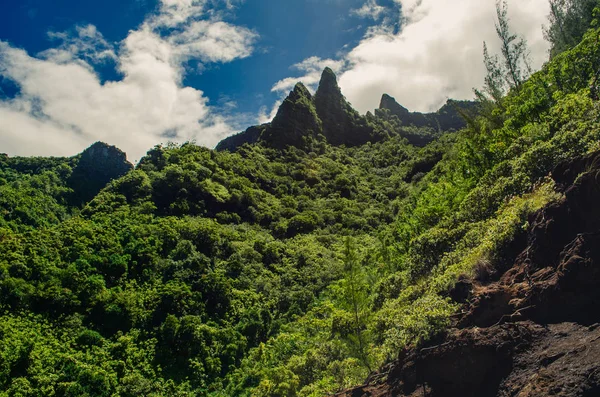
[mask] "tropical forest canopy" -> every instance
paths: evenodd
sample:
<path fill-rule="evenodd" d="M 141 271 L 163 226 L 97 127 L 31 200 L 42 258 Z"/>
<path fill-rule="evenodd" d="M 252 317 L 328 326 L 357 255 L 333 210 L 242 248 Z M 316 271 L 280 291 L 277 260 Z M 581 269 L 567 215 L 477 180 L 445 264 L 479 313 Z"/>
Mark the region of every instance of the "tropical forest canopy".
<path fill-rule="evenodd" d="M 511 31 L 504 4 L 498 3 L 497 31 L 504 48 L 501 54 L 483 53 L 488 75 L 474 102 L 449 100 L 437 113 L 412 113 L 385 94 L 377 111 L 362 116 L 344 99 L 331 69 L 326 69 L 314 96 L 300 83 L 283 102 L 274 120 L 223 140 L 214 151 L 191 143 L 157 145 L 134 168 L 119 149 L 99 142 L 72 158 L 29 158 L 0 155 L 0 396 L 322 396 L 364 381 L 370 372 L 396 357 L 401 349 L 433 338 L 447 326 L 458 305 L 449 294 L 459 277 L 474 277 L 484 263 L 503 262 L 507 245 L 527 227 L 528 215 L 559 197 L 548 174 L 559 161 L 600 149 L 599 103 L 600 47 L 596 0 L 551 0 L 552 13 L 545 31 L 552 48 L 544 69 L 532 74 L 527 65 L 526 43 Z"/>

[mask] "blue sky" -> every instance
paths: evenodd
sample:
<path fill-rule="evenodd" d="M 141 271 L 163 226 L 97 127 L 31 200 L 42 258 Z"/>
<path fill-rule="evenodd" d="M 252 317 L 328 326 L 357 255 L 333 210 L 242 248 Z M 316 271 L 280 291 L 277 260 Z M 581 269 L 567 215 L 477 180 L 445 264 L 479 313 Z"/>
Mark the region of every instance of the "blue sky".
<path fill-rule="evenodd" d="M 343 92 L 362 113 L 375 108 L 382 93 L 390 93 L 411 110 L 436 110 L 448 97 L 463 99 L 471 97 L 471 88 L 481 85 L 484 72 L 481 60 L 482 40 L 488 41 L 494 50 L 494 0 L 106 0 L 102 2 L 66 0 L 27 0 L 0 4 L 0 151 L 13 155 L 71 155 L 99 139 L 123 148 L 134 161 L 159 142 L 193 140 L 210 148 L 225 136 L 272 117 L 280 101 L 299 79 L 314 90 L 321 70 L 328 65 L 337 72 Z M 535 66 L 539 67 L 546 57 L 547 44 L 542 40 L 541 27 L 547 13 L 547 0 L 513 0 L 509 2 L 512 26 L 529 41 Z"/>
<path fill-rule="evenodd" d="M 227 63 L 205 65 L 202 71 L 198 71 L 193 64 L 185 76 L 184 85 L 199 87 L 204 91 L 211 105 L 220 106 L 226 103 L 236 102 L 236 110 L 242 113 L 257 114 L 261 106 L 271 106 L 278 95 L 270 92 L 273 83 L 288 76 L 290 66 L 312 56 L 327 58 L 333 57 L 346 46 L 354 46 L 360 41 L 369 26 L 376 24 L 375 20 L 350 13 L 349 9 L 360 9 L 363 0 L 332 0 L 270 1 L 250 1 L 238 4 L 224 16 L 223 20 L 247 27 L 259 33 L 261 38 L 254 56 Z M 93 24 L 108 42 L 117 43 L 124 39 L 130 30 L 140 25 L 150 13 L 157 11 L 160 3 L 156 0 L 108 0 L 101 2 L 66 0 L 28 0 L 4 5 L 0 20 L 0 38 L 31 53 L 37 53 L 52 47 L 55 42 L 48 36 L 48 32 L 65 32 L 77 25 Z M 102 80 L 119 79 L 114 63 L 96 68 Z M 387 2 L 387 6 L 393 6 L 393 2 Z"/>

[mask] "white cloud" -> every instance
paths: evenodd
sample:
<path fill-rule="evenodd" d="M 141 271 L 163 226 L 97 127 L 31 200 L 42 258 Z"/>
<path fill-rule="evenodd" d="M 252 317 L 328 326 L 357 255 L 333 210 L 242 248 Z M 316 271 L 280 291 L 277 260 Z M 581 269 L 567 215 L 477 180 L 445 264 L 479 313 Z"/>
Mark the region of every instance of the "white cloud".
<path fill-rule="evenodd" d="M 42 156 L 50 153 L 70 155 L 78 152 L 81 148 L 86 146 L 87 141 L 75 131 L 65 126 L 57 125 L 50 121 L 30 116 L 27 112 L 22 110 L 23 103 L 10 103 L 2 102 L 0 106 L 0 142 L 3 152 L 13 154 L 35 155 Z"/>
<path fill-rule="evenodd" d="M 334 72 L 338 73 L 343 69 L 345 62 L 344 60 L 323 59 L 313 56 L 303 61 L 292 66 L 291 68 L 300 71 L 302 76 L 296 77 L 291 77 L 283 79 L 274 84 L 270 91 L 286 93 L 292 89 L 297 82 L 301 82 L 310 89 L 313 93 L 319 81 L 322 72 L 326 67 L 330 67 Z"/>
<path fill-rule="evenodd" d="M 205 12 L 206 0 L 160 0 L 160 13 L 148 21 L 153 27 L 165 27 L 172 28 L 184 24 L 194 17 L 201 15 Z"/>
<path fill-rule="evenodd" d="M 252 46 L 257 37 L 257 34 L 248 29 L 243 28 L 220 21 L 203 21 L 195 21 L 187 26 L 185 30 L 173 35 L 169 38 L 169 42 L 176 48 L 177 53 L 185 59 L 194 58 L 209 62 L 229 62 L 235 59 L 249 56 L 253 50 Z"/>
<path fill-rule="evenodd" d="M 482 42 L 486 41 L 493 52 L 500 50 L 494 26 L 495 17 L 495 0 L 401 0 L 406 25 L 396 34 L 383 32 L 366 38 L 345 56 L 351 66 L 340 77 L 340 85 L 344 93 L 358 110 L 364 112 L 377 106 L 382 92 L 393 96 L 402 104 L 412 110 L 429 111 L 439 108 L 447 98 L 466 99 L 472 98 L 472 88 L 482 86 L 485 72 L 482 60 Z M 508 4 L 512 30 L 525 36 L 530 46 L 534 67 L 539 68 L 547 58 L 547 44 L 543 38 L 541 26 L 544 22 L 548 11 L 547 0 L 511 0 Z"/>
<path fill-rule="evenodd" d="M 249 56 L 258 35 L 250 30 L 214 19 L 202 19 L 205 2 L 193 0 L 162 0 L 160 14 L 151 17 L 136 30 L 132 30 L 119 46 L 117 52 L 92 25 L 76 27 L 76 35 L 52 33 L 53 38 L 61 40 L 61 45 L 33 56 L 0 40 L 0 75 L 17 83 L 21 91 L 15 99 L 0 101 L 0 148 L 12 155 L 72 155 L 98 140 L 116 145 L 128 153 L 130 160 L 137 160 L 150 148 L 160 142 L 194 140 L 199 144 L 214 146 L 220 139 L 234 131 L 228 116 L 222 115 L 209 106 L 202 91 L 182 85 L 185 62 L 192 59 L 204 62 L 228 62 Z M 114 61 L 122 75 L 120 80 L 101 83 L 92 65 L 109 59 Z"/>
<path fill-rule="evenodd" d="M 339 61 L 344 66 L 339 77 L 339 83 L 344 94 L 356 109 L 364 113 L 377 107 L 382 94 L 387 93 L 395 97 L 401 104 L 414 111 L 432 111 L 440 107 L 448 97 L 456 99 L 469 99 L 473 97 L 472 87 L 482 87 L 485 74 L 482 51 L 482 44 L 485 40 L 492 52 L 500 52 L 494 25 L 496 18 L 494 0 L 395 0 L 402 9 L 402 29 L 396 33 L 386 20 L 369 29 L 362 41 L 343 56 Z M 511 29 L 527 39 L 531 53 L 534 68 L 539 68 L 547 58 L 548 45 L 543 38 L 541 26 L 545 22 L 548 11 L 548 0 L 508 0 Z M 287 89 L 297 77 L 278 81 L 272 89 L 276 91 Z M 312 83 L 317 73 L 312 72 L 303 77 Z M 308 63 L 315 64 L 309 57 Z"/>
<path fill-rule="evenodd" d="M 435 6 L 435 2 L 424 0 L 395 0 L 402 8 L 402 14 L 403 18 L 406 23 L 415 23 L 419 21 L 424 17 L 428 15 L 431 8 Z"/>
<path fill-rule="evenodd" d="M 364 18 L 370 18 L 374 20 L 378 20 L 386 10 L 386 7 L 378 5 L 376 0 L 367 0 L 367 2 L 363 4 L 361 8 L 351 10 L 351 14 Z"/>
<path fill-rule="evenodd" d="M 86 25 L 84 26 L 76 26 L 75 30 L 75 34 L 64 32 L 49 32 L 48 35 L 52 40 L 61 42 L 59 46 L 42 52 L 38 55 L 59 63 L 70 62 L 75 62 L 79 60 L 83 60 L 94 64 L 109 61 L 117 61 L 117 57 L 112 44 L 108 43 L 94 25 Z"/>
<path fill-rule="evenodd" d="M 258 121 L 260 125 L 261 124 L 267 123 L 273 120 L 276 115 L 279 108 L 280 104 L 284 99 L 284 97 L 283 96 L 280 100 L 274 103 L 274 104 L 269 111 L 266 106 L 261 107 L 259 111 Z"/>

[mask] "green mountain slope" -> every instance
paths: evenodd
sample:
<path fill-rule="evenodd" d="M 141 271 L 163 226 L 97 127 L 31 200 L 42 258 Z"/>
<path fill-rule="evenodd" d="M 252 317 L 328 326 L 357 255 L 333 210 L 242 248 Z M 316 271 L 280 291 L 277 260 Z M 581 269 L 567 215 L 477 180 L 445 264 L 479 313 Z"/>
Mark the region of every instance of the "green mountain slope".
<path fill-rule="evenodd" d="M 321 396 L 363 382 L 370 371 L 395 358 L 402 349 L 439 336 L 460 304 L 452 292 L 458 279 L 480 277 L 489 264 L 502 263 L 511 252 L 511 243 L 523 237 L 531 214 L 562 196 L 547 174 L 561 161 L 600 149 L 600 110 L 596 95 L 600 29 L 591 29 L 577 46 L 559 54 L 520 87 L 455 131 L 456 124 L 440 122 L 448 110 L 438 112 L 438 130 L 385 111 L 360 116 L 345 101 L 330 70 L 326 70 L 315 97 L 299 84 L 283 103 L 274 121 L 223 141 L 215 151 L 189 144 L 156 146 L 132 170 L 118 150 L 99 144 L 71 159 L 0 157 L 0 394 L 10 396 L 160 396 Z M 90 167 L 98 158 L 106 160 L 103 167 Z"/>
<path fill-rule="evenodd" d="M 0 210 L 3 215 L 0 219 L 0 226 L 17 230 L 25 230 L 31 227 L 38 227 L 56 224 L 67 218 L 83 204 L 90 200 L 113 179 L 118 179 L 134 167 L 126 159 L 125 153 L 112 146 L 97 142 L 79 155 L 67 158 L 41 158 L 10 157 L 4 154 L 0 155 Z"/>

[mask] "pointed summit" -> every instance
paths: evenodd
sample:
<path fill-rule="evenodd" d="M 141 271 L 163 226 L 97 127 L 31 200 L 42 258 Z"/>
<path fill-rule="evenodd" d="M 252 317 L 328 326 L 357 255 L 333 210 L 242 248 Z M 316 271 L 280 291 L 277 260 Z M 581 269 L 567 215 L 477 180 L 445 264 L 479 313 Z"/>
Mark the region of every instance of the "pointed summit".
<path fill-rule="evenodd" d="M 311 95 L 307 88 L 301 83 L 297 83 L 286 99 L 284 100 L 271 124 L 271 128 L 266 130 L 262 139 L 270 145 L 277 148 L 282 148 L 289 145 L 300 147 L 305 147 L 305 137 L 315 137 L 322 132 L 322 124 L 315 110 Z"/>
<path fill-rule="evenodd" d="M 116 147 L 107 144 L 103 142 L 96 142 L 82 152 L 78 155 L 79 159 L 68 181 L 69 187 L 73 189 L 72 202 L 78 206 L 90 200 L 113 179 L 117 179 L 133 169 L 133 165 L 127 161 L 126 154 Z"/>
<path fill-rule="evenodd" d="M 308 99 L 310 101 L 312 100 L 312 96 L 309 91 L 304 85 L 302 82 L 298 82 L 288 96 L 288 99 L 296 101 L 301 99 L 304 98 Z"/>
<path fill-rule="evenodd" d="M 323 133 L 329 143 L 336 145 L 344 144 L 350 146 L 362 144 L 371 139 L 372 130 L 366 125 L 366 121 L 352 107 L 346 100 L 342 94 L 337 82 L 336 74 L 328 67 L 323 71 L 319 85 L 314 100 L 317 113 L 323 123 Z"/>
<path fill-rule="evenodd" d="M 253 127 L 239 134 L 226 138 L 217 145 L 217 150 L 225 150 L 234 151 L 244 143 L 260 143 L 275 148 L 282 149 L 288 146 L 294 146 L 304 150 L 311 149 L 313 141 L 321 141 L 324 137 L 331 145 L 341 145 L 354 146 L 381 139 L 381 136 L 375 134 L 373 127 L 367 122 L 366 118 L 358 114 L 346 100 L 342 94 L 335 74 L 332 69 L 326 67 L 322 74 L 319 86 L 314 97 L 302 83 L 297 83 L 294 88 L 280 106 L 276 115 L 272 122 L 257 127 Z"/>
<path fill-rule="evenodd" d="M 323 70 L 316 95 L 316 97 L 321 96 L 329 96 L 333 95 L 337 96 L 342 97 L 341 91 L 338 85 L 336 76 L 332 69 L 327 67 Z"/>
<path fill-rule="evenodd" d="M 399 117 L 403 115 L 408 115 L 410 112 L 404 107 L 397 102 L 394 97 L 384 93 L 382 96 L 379 107 L 379 109 L 386 109 L 390 111 Z"/>

